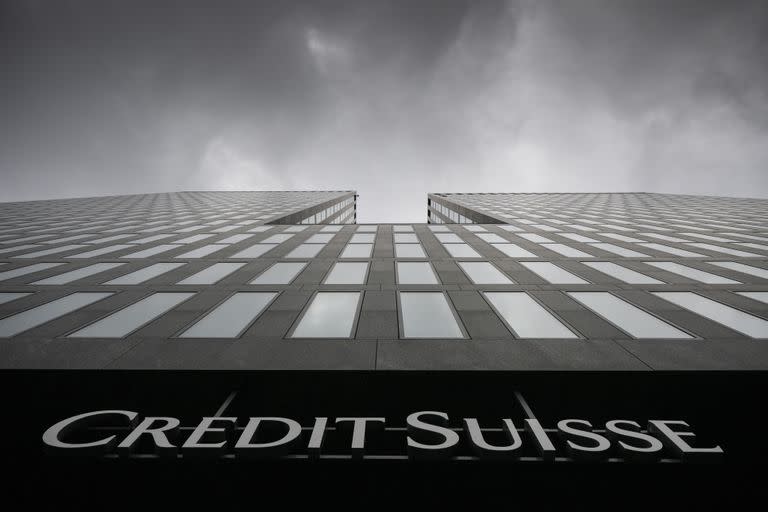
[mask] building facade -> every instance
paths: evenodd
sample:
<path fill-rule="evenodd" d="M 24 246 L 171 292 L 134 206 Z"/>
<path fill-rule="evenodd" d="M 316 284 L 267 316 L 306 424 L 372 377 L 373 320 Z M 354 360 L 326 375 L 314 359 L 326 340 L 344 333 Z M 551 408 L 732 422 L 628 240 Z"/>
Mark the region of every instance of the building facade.
<path fill-rule="evenodd" d="M 338 478 L 355 484 L 347 493 L 361 498 L 383 480 L 392 488 L 413 493 L 425 484 L 445 486 L 441 498 L 472 488 L 500 498 L 510 491 L 508 477 L 534 490 L 545 480 L 573 493 L 597 479 L 627 493 L 635 481 L 694 499 L 702 483 L 721 482 L 737 474 L 749 483 L 764 451 L 744 428 L 762 420 L 758 409 L 768 361 L 768 200 L 643 194 L 429 194 L 427 224 L 355 224 L 356 192 L 195 192 L 0 204 L 0 364 L 9 406 L 26 420 L 5 422 L 3 435 L 23 439 L 12 453 L 18 464 L 38 467 L 42 480 L 72 500 L 76 467 L 101 487 L 79 499 L 116 492 L 115 479 L 137 479 L 150 487 L 208 481 L 212 468 L 224 475 L 213 484 L 223 492 L 241 493 L 250 474 L 274 489 L 289 489 L 286 479 L 314 489 L 329 489 Z M 50 434 L 63 445 L 40 441 L 43 431 L 80 413 L 127 410 L 158 422 L 179 420 L 166 448 L 151 433 L 138 433 L 132 444 L 126 419 L 107 415 L 73 433 Z M 77 444 L 100 441 L 107 430 L 115 438 L 88 455 Z M 289 437 L 297 424 L 296 437 L 275 448 L 265 445 Z M 220 418 L 206 428 L 199 426 L 204 417 Z M 250 417 L 271 418 L 253 426 Z M 198 425 L 200 440 L 188 441 Z M 19 492 L 32 492 L 26 481 Z"/>

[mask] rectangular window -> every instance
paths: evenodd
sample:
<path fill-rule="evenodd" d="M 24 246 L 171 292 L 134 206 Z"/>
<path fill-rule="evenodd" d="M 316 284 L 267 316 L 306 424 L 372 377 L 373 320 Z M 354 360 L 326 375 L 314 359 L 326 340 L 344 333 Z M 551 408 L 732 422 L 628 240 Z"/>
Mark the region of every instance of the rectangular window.
<path fill-rule="evenodd" d="M 369 233 L 357 233 L 353 234 L 349 242 L 350 243 L 374 243 L 375 234 Z"/>
<path fill-rule="evenodd" d="M 181 338 L 237 338 L 267 307 L 277 294 L 272 292 L 240 292 L 234 294 L 207 314 L 179 336 Z"/>
<path fill-rule="evenodd" d="M 14 256 L 14 258 L 36 258 L 58 253 L 80 249 L 88 247 L 89 246 L 83 245 L 73 244 L 60 247 L 38 251 L 30 253 Z M 33 247 L 38 247 L 36 246 L 30 246 Z"/>
<path fill-rule="evenodd" d="M 749 298 L 758 301 L 765 303 L 768 303 L 768 292 L 737 292 L 738 294 Z"/>
<path fill-rule="evenodd" d="M 228 247 L 228 245 L 220 244 L 208 244 L 176 256 L 174 258 L 187 258 L 191 259 L 204 257 L 220 250 Z"/>
<path fill-rule="evenodd" d="M 216 263 L 188 277 L 176 283 L 180 285 L 203 285 L 214 284 L 245 265 L 245 263 Z"/>
<path fill-rule="evenodd" d="M 393 231 L 396 232 L 413 232 L 413 227 L 410 225 L 394 225 L 393 227 Z"/>
<path fill-rule="evenodd" d="M 295 248 L 286 255 L 285 258 L 312 258 L 316 256 L 325 246 L 324 244 L 308 244 L 304 243 Z"/>
<path fill-rule="evenodd" d="M 122 338 L 159 317 L 182 302 L 193 296 L 194 292 L 164 292 L 152 294 L 127 307 L 89 325 L 69 335 L 70 338 Z"/>
<path fill-rule="evenodd" d="M 640 243 L 646 241 L 629 236 L 613 233 L 604 232 L 606 233 L 597 233 L 601 236 L 610 238 L 624 242 L 631 243 Z"/>
<path fill-rule="evenodd" d="M 225 238 L 216 242 L 218 244 L 233 244 L 241 242 L 248 239 L 254 235 L 248 234 L 236 234 Z"/>
<path fill-rule="evenodd" d="M 249 283 L 259 285 L 275 285 L 290 284 L 295 278 L 306 266 L 308 262 L 279 262 L 274 264 Z"/>
<path fill-rule="evenodd" d="M 465 229 L 469 231 L 477 233 L 478 232 L 483 232 L 488 231 L 484 227 L 477 225 L 467 225 L 469 226 L 464 226 Z"/>
<path fill-rule="evenodd" d="M 43 324 L 98 301 L 112 295 L 112 293 L 88 292 L 77 292 L 28 310 L 0 319 L 0 337 L 10 337 Z"/>
<path fill-rule="evenodd" d="M 523 292 L 483 292 L 485 296 L 513 333 L 520 338 L 577 338 L 577 336 L 545 308 L 527 294 Z"/>
<path fill-rule="evenodd" d="M 280 234 L 275 234 L 268 237 L 259 242 L 266 244 L 278 244 L 286 241 L 292 237 L 293 237 L 293 234 L 279 233 Z"/>
<path fill-rule="evenodd" d="M 553 241 L 547 238 L 537 234 L 527 233 L 518 233 L 518 237 L 519 236 L 531 242 L 538 243 L 553 243 Z M 502 242 L 505 240 L 501 240 Z"/>
<path fill-rule="evenodd" d="M 489 262 L 458 262 L 458 264 L 473 283 L 481 285 L 486 284 L 512 284 L 511 279 Z"/>
<path fill-rule="evenodd" d="M 295 338 L 347 338 L 352 337 L 355 317 L 362 292 L 317 292 L 299 322 L 296 328 L 290 337 Z"/>
<path fill-rule="evenodd" d="M 336 262 L 325 280 L 325 284 L 365 284 L 368 270 L 368 262 Z"/>
<path fill-rule="evenodd" d="M 703 257 L 704 255 L 697 253 L 680 249 L 673 247 L 667 246 L 663 244 L 653 243 L 642 243 L 638 245 L 640 245 L 647 248 L 666 253 L 671 254 L 682 257 Z"/>
<path fill-rule="evenodd" d="M 429 262 L 396 262 L 397 274 L 398 284 L 440 284 Z"/>
<path fill-rule="evenodd" d="M 502 252 L 507 256 L 513 258 L 534 258 L 538 257 L 534 254 L 516 244 L 510 243 L 504 243 L 502 244 L 492 244 L 492 246 Z"/>
<path fill-rule="evenodd" d="M 418 243 L 419 241 L 415 233 L 394 233 L 394 243 Z"/>
<path fill-rule="evenodd" d="M 261 225 L 263 226 L 257 226 L 248 230 L 249 233 L 260 233 L 268 231 L 272 229 L 272 226 L 267 226 Z"/>
<path fill-rule="evenodd" d="M 453 233 L 438 233 L 434 236 L 442 243 L 463 243 L 464 241 L 457 235 Z"/>
<path fill-rule="evenodd" d="M 98 249 L 76 254 L 70 256 L 68 257 L 75 258 L 91 258 L 118 251 L 131 248 L 136 247 L 136 246 L 128 244 L 119 244 Z"/>
<path fill-rule="evenodd" d="M 713 244 L 703 243 L 689 243 L 685 245 L 693 247 L 731 255 L 735 256 L 744 257 L 765 257 L 759 254 L 743 251 L 721 247 Z"/>
<path fill-rule="evenodd" d="M 181 247 L 180 245 L 170 244 L 163 244 L 147 249 L 133 253 L 122 256 L 122 258 L 130 258 L 134 259 L 151 257 L 151 256 L 172 250 Z"/>
<path fill-rule="evenodd" d="M 290 226 L 284 230 L 287 233 L 295 233 L 304 231 L 306 228 L 306 226 Z"/>
<path fill-rule="evenodd" d="M 465 337 L 449 304 L 443 292 L 399 292 L 401 307 L 403 338 L 461 338 Z"/>
<path fill-rule="evenodd" d="M 342 229 L 343 226 L 339 225 L 328 225 L 323 227 L 320 231 L 325 233 L 329 232 L 333 233 L 338 232 Z"/>
<path fill-rule="evenodd" d="M 67 284 L 80 279 L 102 272 L 124 265 L 124 263 L 99 263 L 47 278 L 33 283 L 35 285 L 60 285 Z"/>
<path fill-rule="evenodd" d="M 611 262 L 582 262 L 583 264 L 619 280 L 629 284 L 664 284 L 663 282 L 635 271 L 616 264 Z"/>
<path fill-rule="evenodd" d="M 229 257 L 232 258 L 256 258 L 264 254 L 272 249 L 278 245 L 276 244 L 255 244 Z"/>
<path fill-rule="evenodd" d="M 632 250 L 612 244 L 608 243 L 591 243 L 590 246 L 624 257 L 649 257 L 648 255 Z"/>
<path fill-rule="evenodd" d="M 375 225 L 362 225 L 358 226 L 357 231 L 362 233 L 363 232 L 373 233 L 377 232 L 378 227 Z"/>
<path fill-rule="evenodd" d="M 373 246 L 373 244 L 347 244 L 341 253 L 340 258 L 370 258 Z"/>
<path fill-rule="evenodd" d="M 167 234 L 159 234 L 135 240 L 130 241 L 131 244 L 144 244 L 154 242 L 158 240 L 169 238 L 175 235 Z M 94 243 L 92 240 L 88 243 Z M 135 235 L 130 235 L 133 236 Z"/>
<path fill-rule="evenodd" d="M 426 255 L 421 245 L 422 244 L 395 244 L 395 256 L 398 258 L 426 258 Z"/>
<path fill-rule="evenodd" d="M 672 262 L 644 262 L 648 265 L 670 272 L 701 282 L 709 284 L 738 284 L 740 282 L 720 276 Z"/>
<path fill-rule="evenodd" d="M 443 244 L 443 246 L 452 257 L 457 258 L 480 258 L 481 256 L 478 252 L 466 243 L 461 243 L 459 244 Z"/>
<path fill-rule="evenodd" d="M 174 243 L 179 244 L 189 244 L 197 242 L 214 236 L 213 234 L 196 234 L 198 235 L 193 235 L 174 242 Z"/>
<path fill-rule="evenodd" d="M 692 292 L 654 292 L 655 295 L 679 306 L 753 338 L 768 338 L 768 320 L 757 317 Z"/>
<path fill-rule="evenodd" d="M 552 243 L 554 244 L 541 244 L 541 246 L 551 250 L 560 254 L 567 257 L 591 257 L 593 256 L 582 251 L 576 249 L 564 244 Z"/>
<path fill-rule="evenodd" d="M 17 292 L 2 292 L 0 295 L 0 304 L 3 304 L 9 302 L 31 295 L 31 293 Z"/>
<path fill-rule="evenodd" d="M 587 281 L 573 274 L 550 262 L 521 262 L 521 264 L 550 283 L 555 284 L 588 284 Z"/>
<path fill-rule="evenodd" d="M 329 233 L 322 233 L 318 234 L 314 234 L 309 237 L 304 243 L 313 244 L 325 244 L 331 241 L 331 239 L 336 235 Z"/>
<path fill-rule="evenodd" d="M 768 269 L 761 268 L 734 262 L 712 262 L 709 264 L 718 266 L 727 269 L 750 275 L 764 279 L 768 279 Z"/>
<path fill-rule="evenodd" d="M 131 285 L 140 284 L 165 273 L 184 265 L 184 263 L 157 263 L 125 275 L 104 283 L 106 285 Z"/>
<path fill-rule="evenodd" d="M 619 328 L 635 338 L 641 338 L 652 339 L 656 338 L 667 339 L 691 339 L 691 336 L 641 309 L 636 307 L 608 292 L 566 292 L 572 297 Z"/>

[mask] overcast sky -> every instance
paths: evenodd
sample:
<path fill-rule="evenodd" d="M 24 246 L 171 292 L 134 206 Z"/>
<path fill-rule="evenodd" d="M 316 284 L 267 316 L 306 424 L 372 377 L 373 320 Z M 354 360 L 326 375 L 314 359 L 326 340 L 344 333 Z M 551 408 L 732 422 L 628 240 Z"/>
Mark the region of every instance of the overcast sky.
<path fill-rule="evenodd" d="M 182 190 L 356 189 L 360 193 L 358 221 L 426 221 L 426 192 L 461 191 L 649 191 L 768 197 L 768 1 L 643 0 L 477 1 L 439 0 L 262 1 L 0 0 L 0 201 Z"/>

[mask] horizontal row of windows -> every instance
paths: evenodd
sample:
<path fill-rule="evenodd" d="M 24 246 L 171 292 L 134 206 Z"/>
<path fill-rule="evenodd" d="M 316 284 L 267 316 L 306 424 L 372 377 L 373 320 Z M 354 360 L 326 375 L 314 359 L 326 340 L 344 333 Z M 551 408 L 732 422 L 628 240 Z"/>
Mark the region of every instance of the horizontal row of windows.
<path fill-rule="evenodd" d="M 307 217 L 301 220 L 300 224 L 317 224 L 322 223 L 327 219 L 331 219 L 339 212 L 341 212 L 354 204 L 355 200 L 354 198 L 349 198 L 342 201 L 338 202 L 323 210 Z M 350 224 L 354 219 L 354 209 L 350 209 L 350 210 L 341 214 L 334 222 L 336 224 Z"/>
<path fill-rule="evenodd" d="M 612 262 L 582 261 L 581 264 L 628 284 L 651 285 L 666 283 L 662 280 Z M 456 261 L 457 264 L 474 284 L 510 284 L 514 282 L 508 275 L 493 264 L 485 261 Z M 398 284 L 441 284 L 431 262 L 397 261 L 395 267 Z M 736 280 L 674 262 L 658 262 L 648 261 L 643 264 L 705 284 L 742 284 Z M 551 284 L 589 284 L 588 280 L 551 262 L 521 261 L 521 265 Z M 98 263 L 30 282 L 31 285 L 63 285 L 118 268 L 127 263 Z M 104 282 L 105 285 L 138 285 L 186 265 L 178 262 L 166 262 L 153 264 Z M 324 284 L 366 284 L 369 262 L 335 262 Z M 307 261 L 295 262 L 276 262 L 253 280 L 249 284 L 289 284 L 308 265 Z M 223 262 L 216 263 L 176 283 L 182 285 L 201 285 L 214 284 L 244 266 L 245 262 Z M 12 279 L 54 268 L 64 263 L 39 263 L 0 272 L 0 281 Z M 736 262 L 711 262 L 710 265 L 768 280 L 768 269 L 751 266 Z M 370 256 L 371 244 L 350 244 L 345 247 L 342 258 L 366 258 Z M 323 244 L 306 244 L 311 249 Z M 423 251 L 419 244 L 406 244 L 419 249 Z M 404 253 L 399 250 L 399 258 Z"/>
<path fill-rule="evenodd" d="M 401 333 L 402 338 L 468 338 L 465 331 L 445 292 L 398 291 Z M 553 312 L 525 292 L 481 292 L 492 308 L 517 338 L 580 338 L 576 331 Z M 352 338 L 363 295 L 360 291 L 342 292 L 316 292 L 288 335 L 289 338 Z M 630 336 L 639 339 L 693 339 L 693 335 L 609 292 L 565 292 L 569 296 Z M 236 292 L 176 335 L 180 338 L 235 338 L 240 336 L 277 296 L 279 292 Z M 67 338 L 124 338 L 194 296 L 195 292 L 161 292 L 152 294 L 121 309 L 67 334 Z M 652 292 L 655 296 L 753 338 L 768 338 L 768 320 L 748 313 L 692 292 Z M 0 337 L 12 337 L 113 295 L 109 292 L 78 292 L 0 319 Z M 743 296 L 768 304 L 768 292 L 740 292 Z M 13 301 L 29 295 L 25 293 L 0 293 L 0 303 Z"/>

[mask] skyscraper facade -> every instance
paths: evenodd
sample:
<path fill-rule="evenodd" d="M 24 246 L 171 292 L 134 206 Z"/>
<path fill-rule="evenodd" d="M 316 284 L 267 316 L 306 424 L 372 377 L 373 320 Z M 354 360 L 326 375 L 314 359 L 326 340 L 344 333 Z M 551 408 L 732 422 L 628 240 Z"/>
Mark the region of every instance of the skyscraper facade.
<path fill-rule="evenodd" d="M 564 485 L 586 485 L 587 479 L 641 478 L 658 485 L 696 486 L 761 460 L 737 425 L 759 419 L 754 408 L 768 363 L 768 200 L 643 194 L 429 194 L 427 224 L 355 224 L 356 192 L 335 192 L 192 192 L 0 204 L 0 360 L 9 403 L 26 419 L 5 425 L 3 435 L 29 437 L 12 455 L 42 466 L 46 483 L 77 466 L 109 491 L 114 489 L 110 477 L 155 478 L 172 466 L 178 477 L 203 482 L 212 464 L 234 481 L 242 481 L 243 459 L 267 459 L 249 469 L 264 479 L 301 475 L 302 485 L 330 484 L 334 478 L 386 479 L 409 491 L 414 483 L 443 481 L 504 490 L 502 474 L 532 479 L 536 473 Z M 139 430 L 132 440 L 125 410 L 150 422 L 168 441 Z M 113 411 L 95 418 L 96 431 L 75 419 L 58 431 L 52 426 L 88 411 Z M 204 455 L 207 464 L 187 462 Z M 101 444 L 105 430 L 115 437 Z M 423 466 L 422 458 L 441 460 Z"/>

